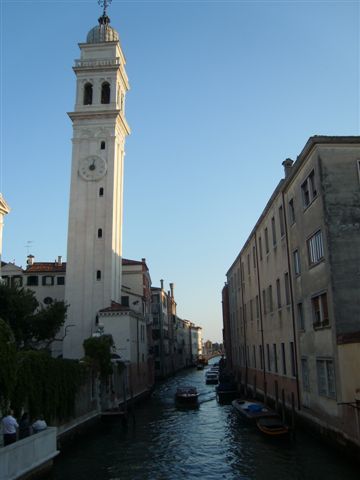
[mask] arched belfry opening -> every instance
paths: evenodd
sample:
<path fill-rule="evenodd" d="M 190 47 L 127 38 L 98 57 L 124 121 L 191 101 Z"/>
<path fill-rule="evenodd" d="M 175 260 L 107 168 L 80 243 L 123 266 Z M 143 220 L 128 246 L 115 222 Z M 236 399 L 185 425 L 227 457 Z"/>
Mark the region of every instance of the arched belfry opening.
<path fill-rule="evenodd" d="M 110 85 L 108 82 L 104 82 L 102 85 L 101 92 L 101 104 L 109 104 L 110 102 Z"/>
<path fill-rule="evenodd" d="M 90 105 L 92 104 L 93 96 L 93 88 L 92 84 L 88 82 L 84 86 L 84 96 L 83 101 L 84 105 Z"/>

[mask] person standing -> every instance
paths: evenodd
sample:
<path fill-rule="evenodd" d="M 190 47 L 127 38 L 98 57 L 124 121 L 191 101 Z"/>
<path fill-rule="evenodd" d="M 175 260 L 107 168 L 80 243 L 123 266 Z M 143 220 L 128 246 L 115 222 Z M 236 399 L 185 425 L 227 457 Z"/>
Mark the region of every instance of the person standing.
<path fill-rule="evenodd" d="M 16 430 L 19 426 L 16 420 L 13 415 L 14 411 L 10 409 L 8 412 L 7 416 L 5 416 L 2 420 L 3 432 L 4 446 L 6 446 L 16 442 L 16 434 L 17 430 Z"/>
<path fill-rule="evenodd" d="M 46 429 L 47 428 L 47 424 L 45 420 L 44 419 L 43 415 L 40 415 L 38 419 L 32 424 L 32 428 L 34 433 L 37 433 Z"/>
<path fill-rule="evenodd" d="M 30 418 L 28 413 L 26 412 L 24 412 L 19 422 L 19 440 L 28 437 L 30 434 Z"/>

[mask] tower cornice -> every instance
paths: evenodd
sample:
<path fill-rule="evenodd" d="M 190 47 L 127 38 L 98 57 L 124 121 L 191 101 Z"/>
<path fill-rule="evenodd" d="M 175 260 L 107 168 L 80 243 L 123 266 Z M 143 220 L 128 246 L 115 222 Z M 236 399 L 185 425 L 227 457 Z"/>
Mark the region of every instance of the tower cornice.
<path fill-rule="evenodd" d="M 131 134 L 131 130 L 128 124 L 121 111 L 122 110 L 107 110 L 83 112 L 68 112 L 69 117 L 73 122 L 77 120 L 90 120 L 103 119 L 120 120 L 121 123 L 127 135 Z"/>

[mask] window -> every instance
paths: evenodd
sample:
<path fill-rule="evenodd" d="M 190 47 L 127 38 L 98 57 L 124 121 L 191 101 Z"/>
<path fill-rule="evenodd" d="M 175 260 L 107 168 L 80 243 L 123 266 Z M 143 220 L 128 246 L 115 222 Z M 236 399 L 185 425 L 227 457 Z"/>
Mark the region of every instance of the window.
<path fill-rule="evenodd" d="M 253 299 L 251 299 L 250 302 L 250 318 L 252 322 L 253 320 Z"/>
<path fill-rule="evenodd" d="M 84 89 L 83 104 L 86 105 L 90 105 L 92 104 L 93 96 L 93 87 L 91 83 L 87 83 L 84 85 Z"/>
<path fill-rule="evenodd" d="M 276 281 L 277 297 L 277 307 L 280 308 L 281 308 L 281 288 L 280 281 L 279 277 Z"/>
<path fill-rule="evenodd" d="M 312 302 L 313 322 L 314 328 L 328 326 L 329 324 L 328 308 L 327 301 L 327 293 L 325 292 L 312 298 Z"/>
<path fill-rule="evenodd" d="M 256 367 L 256 348 L 257 347 L 253 346 L 253 365 L 255 369 Z"/>
<path fill-rule="evenodd" d="M 276 235 L 276 228 L 275 219 L 273 216 L 271 220 L 272 234 L 273 246 L 275 246 L 277 242 Z"/>
<path fill-rule="evenodd" d="M 38 286 L 38 276 L 29 276 L 27 279 L 27 285 L 30 286 Z"/>
<path fill-rule="evenodd" d="M 290 289 L 289 278 L 289 274 L 287 273 L 284 274 L 285 292 L 285 297 L 286 305 L 289 305 L 290 303 Z"/>
<path fill-rule="evenodd" d="M 42 285 L 45 286 L 52 286 L 54 283 L 54 278 L 51 276 L 44 276 L 42 279 Z"/>
<path fill-rule="evenodd" d="M 294 343 L 292 342 L 290 342 L 290 356 L 291 368 L 291 372 L 292 376 L 296 376 L 296 369 L 295 354 Z"/>
<path fill-rule="evenodd" d="M 96 278 L 97 280 L 101 280 L 101 271 L 99 270 L 97 270 L 96 274 Z"/>
<path fill-rule="evenodd" d="M 49 305 L 53 303 L 53 299 L 50 297 L 45 297 L 43 301 L 44 304 Z"/>
<path fill-rule="evenodd" d="M 285 376 L 287 372 L 286 365 L 286 359 L 285 344 L 283 343 L 281 343 L 281 349 L 282 367 L 282 372 Z"/>
<path fill-rule="evenodd" d="M 110 102 L 110 85 L 108 82 L 104 82 L 102 85 L 101 92 L 101 104 L 109 104 Z"/>
<path fill-rule="evenodd" d="M 275 344 L 273 344 L 273 348 L 274 364 L 274 369 L 276 373 L 278 373 L 278 369 L 277 352 L 277 345 Z"/>
<path fill-rule="evenodd" d="M 266 307 L 266 292 L 264 289 L 262 293 L 263 299 L 263 306 L 264 314 L 268 313 L 267 312 Z"/>
<path fill-rule="evenodd" d="M 321 230 L 318 230 L 313 236 L 309 238 L 307 242 L 308 252 L 309 264 L 312 265 L 316 264 L 324 258 L 324 252 L 322 234 Z"/>
<path fill-rule="evenodd" d="M 247 254 L 247 265 L 248 275 L 250 275 L 250 254 Z"/>
<path fill-rule="evenodd" d="M 259 318 L 259 298 L 257 294 L 256 297 L 256 317 Z"/>
<path fill-rule="evenodd" d="M 302 380 L 302 386 L 304 391 L 309 392 L 310 392 L 310 386 L 309 369 L 308 362 L 307 358 L 302 358 L 301 360 Z"/>
<path fill-rule="evenodd" d="M 289 214 L 290 224 L 296 223 L 295 222 L 296 219 L 295 214 L 294 201 L 295 200 L 291 199 L 289 201 Z"/>
<path fill-rule="evenodd" d="M 309 175 L 301 186 L 302 196 L 304 209 L 310 205 L 317 195 L 316 186 L 315 188 L 314 169 Z"/>
<path fill-rule="evenodd" d="M 267 367 L 268 371 L 271 371 L 271 364 L 270 349 L 269 344 L 266 344 L 267 356 Z"/>
<path fill-rule="evenodd" d="M 11 280 L 12 285 L 16 287 L 21 287 L 23 283 L 23 280 L 21 276 L 13 276 Z"/>
<path fill-rule="evenodd" d="M 102 238 L 102 229 L 100 228 L 99 227 L 98 232 L 97 234 L 98 238 Z"/>
<path fill-rule="evenodd" d="M 296 249 L 293 253 L 293 260 L 294 268 L 294 272 L 296 276 L 300 275 L 301 269 L 299 252 Z"/>
<path fill-rule="evenodd" d="M 129 307 L 129 296 L 122 296 L 121 299 L 121 304 L 126 307 Z"/>
<path fill-rule="evenodd" d="M 65 277 L 63 276 L 58 276 L 57 279 L 57 285 L 65 285 Z"/>
<path fill-rule="evenodd" d="M 259 246 L 259 251 L 260 261 L 261 261 L 263 257 L 262 250 L 262 240 L 260 235 L 258 242 Z"/>
<path fill-rule="evenodd" d="M 253 249 L 253 267 L 255 271 L 256 268 L 256 248 L 254 244 Z"/>
<path fill-rule="evenodd" d="M 279 208 L 279 216 L 280 232 L 282 238 L 285 234 L 285 229 L 284 220 L 283 209 L 282 204 Z"/>
<path fill-rule="evenodd" d="M 265 236 L 265 245 L 266 253 L 270 252 L 269 251 L 269 243 L 268 234 L 268 230 L 266 227 L 264 232 Z"/>
<path fill-rule="evenodd" d="M 299 330 L 305 331 L 305 322 L 304 318 L 303 305 L 302 303 L 298 303 L 297 306 L 297 316 L 298 326 Z"/>
<path fill-rule="evenodd" d="M 272 286 L 271 284 L 268 288 L 268 300 L 269 312 L 272 312 L 273 310 L 273 301 L 272 290 Z"/>
<path fill-rule="evenodd" d="M 101 141 L 100 148 L 101 150 L 105 150 L 106 145 L 105 141 Z"/>
<path fill-rule="evenodd" d="M 317 359 L 316 363 L 317 367 L 317 373 L 318 391 L 319 395 L 335 398 L 336 397 L 335 380 L 335 375 L 333 361 L 330 359 Z"/>
<path fill-rule="evenodd" d="M 99 189 L 99 195 L 100 197 L 104 195 L 104 189 L 105 188 L 101 187 Z"/>

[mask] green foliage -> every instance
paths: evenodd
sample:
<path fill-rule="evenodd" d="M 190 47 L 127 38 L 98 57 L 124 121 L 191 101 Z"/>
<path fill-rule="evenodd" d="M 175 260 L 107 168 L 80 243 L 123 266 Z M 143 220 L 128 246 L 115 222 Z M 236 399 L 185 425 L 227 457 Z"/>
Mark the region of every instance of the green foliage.
<path fill-rule="evenodd" d="M 8 405 L 7 404 L 13 392 L 16 382 L 16 355 L 17 355 L 14 337 L 10 327 L 0 318 L 0 407 L 2 411 L 5 411 Z"/>
<path fill-rule="evenodd" d="M 12 405 L 18 414 L 25 405 L 31 416 L 34 418 L 42 413 L 49 420 L 63 420 L 73 415 L 76 393 L 83 379 L 83 370 L 77 361 L 62 359 L 54 359 L 48 353 L 41 351 L 22 351 L 18 353 L 18 369 L 16 386 L 12 398 Z"/>
<path fill-rule="evenodd" d="M 83 342 L 83 345 L 85 353 L 85 361 L 93 368 L 100 373 L 101 378 L 105 378 L 112 373 L 111 352 L 114 344 L 113 339 L 111 335 L 102 335 L 98 337 L 91 337 L 87 339 Z"/>
<path fill-rule="evenodd" d="M 33 291 L 16 287 L 9 287 L 4 285 L 0 285 L 0 316 L 10 327 L 14 335 L 16 343 L 18 349 L 43 348 L 48 346 L 55 337 L 60 328 L 65 322 L 67 306 L 62 302 L 55 302 L 49 306 L 38 309 L 39 304 Z"/>

